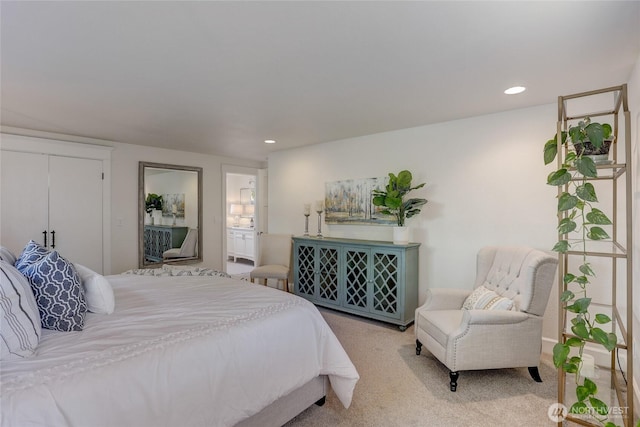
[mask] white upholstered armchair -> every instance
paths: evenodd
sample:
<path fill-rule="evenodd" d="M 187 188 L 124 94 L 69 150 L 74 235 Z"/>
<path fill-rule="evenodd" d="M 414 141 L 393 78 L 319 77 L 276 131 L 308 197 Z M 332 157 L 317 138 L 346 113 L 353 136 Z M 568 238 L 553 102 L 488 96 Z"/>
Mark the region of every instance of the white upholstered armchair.
<path fill-rule="evenodd" d="M 542 382 L 538 369 L 541 351 L 542 321 L 557 269 L 557 258 L 538 250 L 522 247 L 487 247 L 480 250 L 477 256 L 476 278 L 474 289 L 431 289 L 427 291 L 427 298 L 424 304 L 415 311 L 416 354 L 420 356 L 422 345 L 450 370 L 450 391 L 456 391 L 459 371 L 504 368 L 528 367 L 530 374 L 535 381 Z"/>

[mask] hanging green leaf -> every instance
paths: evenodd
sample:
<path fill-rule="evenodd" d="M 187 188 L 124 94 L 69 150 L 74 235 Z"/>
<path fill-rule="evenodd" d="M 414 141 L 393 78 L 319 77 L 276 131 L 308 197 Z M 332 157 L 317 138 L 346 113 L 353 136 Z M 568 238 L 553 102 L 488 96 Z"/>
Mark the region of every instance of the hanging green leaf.
<path fill-rule="evenodd" d="M 583 176 L 588 177 L 597 177 L 597 171 L 595 163 L 590 157 L 578 157 L 575 162 L 576 168 Z"/>
<path fill-rule="evenodd" d="M 574 293 L 572 291 L 568 290 L 565 290 L 561 296 L 561 301 L 564 302 L 565 302 L 569 301 L 575 297 Z M 565 277 L 566 279 L 566 276 Z"/>
<path fill-rule="evenodd" d="M 586 264 L 582 264 L 579 268 L 579 271 L 588 276 L 595 276 L 595 274 L 591 267 L 592 266 L 588 263 L 584 263 Z"/>
<path fill-rule="evenodd" d="M 564 234 L 569 233 L 573 231 L 577 228 L 577 225 L 575 221 L 574 221 L 570 218 L 563 218 L 560 222 L 558 228 L 558 230 L 560 234 Z"/>
<path fill-rule="evenodd" d="M 572 176 L 571 175 L 566 168 L 562 168 L 548 175 L 547 180 L 548 185 L 558 186 L 566 184 L 571 181 Z"/>
<path fill-rule="evenodd" d="M 589 402 L 594 409 L 599 415 L 603 416 L 607 416 L 609 412 L 609 409 L 606 403 L 594 397 L 590 397 Z"/>
<path fill-rule="evenodd" d="M 589 408 L 588 410 L 587 404 L 582 401 L 581 401 L 574 403 L 569 410 L 569 413 L 574 414 L 583 414 L 588 413 Z"/>
<path fill-rule="evenodd" d="M 579 347 L 583 345 L 584 341 L 576 337 L 569 337 L 571 338 L 567 339 L 566 344 L 567 345 L 571 347 Z"/>
<path fill-rule="evenodd" d="M 587 390 L 589 394 L 593 395 L 597 394 L 598 389 L 596 383 L 591 380 L 592 379 L 586 378 L 584 380 L 584 386 Z"/>
<path fill-rule="evenodd" d="M 570 193 L 565 192 L 560 195 L 558 202 L 558 211 L 564 211 L 572 209 L 577 206 L 578 202 L 578 198 Z"/>
<path fill-rule="evenodd" d="M 591 228 L 587 234 L 587 237 L 592 240 L 600 240 L 609 238 L 609 236 L 606 232 L 605 230 L 600 227 L 594 226 L 595 227 L 591 227 Z"/>
<path fill-rule="evenodd" d="M 605 324 L 611 322 L 611 318 L 608 316 L 604 314 L 598 313 L 600 314 L 596 314 L 595 319 L 596 323 L 603 324 Z"/>
<path fill-rule="evenodd" d="M 604 225 L 608 225 L 612 224 L 611 220 L 600 210 L 596 208 L 592 208 L 590 212 L 586 214 L 586 219 L 592 224 Z"/>
<path fill-rule="evenodd" d="M 562 343 L 556 343 L 553 348 L 553 359 L 555 367 L 558 368 L 564 364 L 570 351 L 570 347 Z"/>
<path fill-rule="evenodd" d="M 575 300 L 573 304 L 566 307 L 567 310 L 572 312 L 575 313 L 586 313 L 591 302 L 591 298 L 580 298 L 576 300 Z"/>
<path fill-rule="evenodd" d="M 568 251 L 570 247 L 569 242 L 565 240 L 561 240 L 556 243 L 552 249 L 552 251 L 563 253 L 567 252 Z"/>
<path fill-rule="evenodd" d="M 579 337 L 585 339 L 589 339 L 589 333 L 586 327 L 586 323 L 581 323 L 574 325 L 571 329 L 574 334 Z"/>
<path fill-rule="evenodd" d="M 584 386 L 577 386 L 576 389 L 576 396 L 579 402 L 581 402 L 588 398 L 591 394 L 588 388 Z"/>
<path fill-rule="evenodd" d="M 596 202 L 598 201 L 594 186 L 588 182 L 581 185 L 576 188 L 576 195 L 580 198 L 586 201 L 592 202 Z"/>

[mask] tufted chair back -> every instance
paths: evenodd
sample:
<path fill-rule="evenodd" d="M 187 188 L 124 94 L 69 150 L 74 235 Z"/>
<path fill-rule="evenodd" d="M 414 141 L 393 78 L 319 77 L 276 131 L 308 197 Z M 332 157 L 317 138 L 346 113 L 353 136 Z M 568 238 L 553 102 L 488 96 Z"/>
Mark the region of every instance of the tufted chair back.
<path fill-rule="evenodd" d="M 513 300 L 516 310 L 543 317 L 545 311 L 556 271 L 557 263 L 557 258 L 539 250 L 525 247 L 485 247 L 479 251 L 477 258 L 477 273 L 474 288 L 482 285 L 502 296 Z"/>

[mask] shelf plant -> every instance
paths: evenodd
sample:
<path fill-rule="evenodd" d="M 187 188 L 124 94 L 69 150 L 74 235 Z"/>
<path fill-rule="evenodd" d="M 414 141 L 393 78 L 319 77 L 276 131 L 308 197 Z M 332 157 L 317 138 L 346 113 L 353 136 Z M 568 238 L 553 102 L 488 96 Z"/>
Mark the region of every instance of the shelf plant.
<path fill-rule="evenodd" d="M 557 134 L 544 145 L 544 164 L 549 164 L 556 158 L 559 148 L 570 139 L 574 144 L 573 150 L 567 152 L 563 162 L 558 169 L 550 173 L 547 178 L 547 184 L 560 188 L 557 205 L 559 239 L 552 250 L 560 253 L 571 252 L 581 257 L 581 262 L 576 271 L 566 271 L 563 278 L 564 290 L 561 296 L 562 308 L 575 315 L 571 321 L 571 336 L 565 340 L 561 338 L 553 349 L 553 360 L 556 367 L 574 376 L 576 388 L 575 392 L 577 401 L 568 409 L 571 414 L 590 414 L 601 424 L 607 427 L 615 427 L 614 423 L 608 420 L 609 409 L 606 403 L 598 398 L 598 388 L 594 381 L 581 375 L 585 345 L 590 342 L 600 345 L 610 352 L 616 347 L 617 337 L 614 333 L 604 331 L 601 326 L 611 322 L 611 318 L 605 314 L 593 313 L 591 305 L 592 300 L 588 295 L 588 286 L 595 275 L 588 257 L 587 242 L 591 240 L 602 240 L 610 237 L 602 226 L 610 225 L 611 221 L 604 212 L 597 208 L 598 198 L 594 187 L 590 180 L 597 177 L 597 169 L 594 160 L 585 154 L 585 150 L 575 143 L 588 141 L 596 147 L 601 147 L 606 139 L 611 136 L 611 126 L 592 122 L 587 118 L 565 132 L 560 132 L 561 144 L 558 143 Z M 576 239 L 568 240 L 570 234 Z"/>
<path fill-rule="evenodd" d="M 152 193 L 148 193 L 145 200 L 145 210 L 150 216 L 153 222 L 153 210 L 162 210 L 163 202 L 163 196 Z"/>
<path fill-rule="evenodd" d="M 404 227 L 406 218 L 410 218 L 420 213 L 421 207 L 427 203 L 427 200 L 422 198 L 405 198 L 410 191 L 421 188 L 427 183 L 422 183 L 412 187 L 412 174 L 407 170 L 403 170 L 397 174 L 389 173 L 389 181 L 383 190 L 377 189 L 372 191 L 374 205 L 383 208 L 380 213 L 393 216 L 396 220 L 397 226 Z"/>

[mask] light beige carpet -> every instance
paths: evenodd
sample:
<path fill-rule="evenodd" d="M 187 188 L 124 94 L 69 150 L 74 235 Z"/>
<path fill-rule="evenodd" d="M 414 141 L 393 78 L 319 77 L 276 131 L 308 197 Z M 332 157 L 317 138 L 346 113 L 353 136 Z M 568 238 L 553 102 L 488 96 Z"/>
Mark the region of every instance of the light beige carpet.
<path fill-rule="evenodd" d="M 420 356 L 416 356 L 413 326 L 403 333 L 395 326 L 363 319 L 329 310 L 321 309 L 322 314 L 337 336 L 358 370 L 361 378 L 356 387 L 351 407 L 345 410 L 332 392 L 328 393 L 326 404 L 321 407 L 314 405 L 288 423 L 287 427 L 324 426 L 483 426 L 553 426 L 547 415 L 548 406 L 556 402 L 556 373 L 551 361 L 545 357 L 539 368 L 544 383 L 537 383 L 532 380 L 526 368 L 461 372 L 456 393 L 450 392 L 448 370 L 424 349 Z"/>

